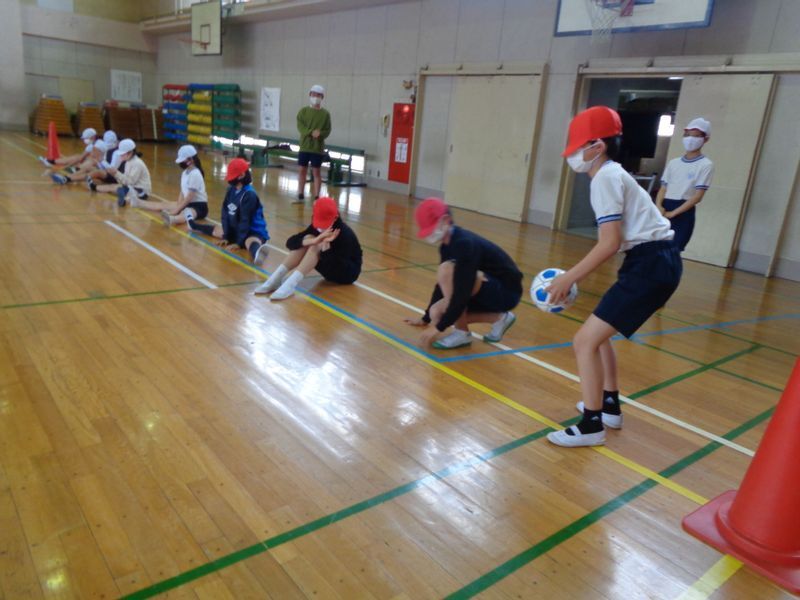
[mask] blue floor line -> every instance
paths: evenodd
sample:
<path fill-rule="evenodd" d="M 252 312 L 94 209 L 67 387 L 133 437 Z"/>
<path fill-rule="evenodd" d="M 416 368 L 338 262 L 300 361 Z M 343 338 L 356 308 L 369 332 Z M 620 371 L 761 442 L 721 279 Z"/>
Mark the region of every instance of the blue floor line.
<path fill-rule="evenodd" d="M 344 315 L 389 338 L 401 345 L 435 362 L 440 362 L 440 358 L 434 355 L 424 351 L 417 346 L 365 320 L 302 288 L 298 287 L 297 291 Z M 190 236 L 205 245 L 221 251 L 237 261 L 250 267 L 268 276 L 270 272 L 249 262 L 240 256 L 225 249 L 219 247 L 192 232 Z"/>
<path fill-rule="evenodd" d="M 497 356 L 538 351 L 543 350 L 571 347 L 573 342 L 565 342 L 523 347 L 512 349 L 456 356 L 443 357 L 424 351 L 419 347 L 365 320 L 302 288 L 297 291 L 308 296 L 334 310 L 387 337 L 418 354 L 438 363 L 446 363 L 467 361 Z M 728 327 L 741 324 L 786 319 L 795 319 L 800 318 L 800 313 L 787 313 L 789 314 L 744 319 L 704 325 L 694 325 L 671 329 L 634 334 L 630 340 L 636 342 L 641 338 L 678 333 Z M 249 266 L 269 277 L 270 272 L 249 262 L 238 255 L 215 245 L 193 232 L 189 232 L 190 237 L 211 248 L 219 250 L 241 263 Z M 611 341 L 624 340 L 624 336 L 618 335 L 612 336 Z"/>

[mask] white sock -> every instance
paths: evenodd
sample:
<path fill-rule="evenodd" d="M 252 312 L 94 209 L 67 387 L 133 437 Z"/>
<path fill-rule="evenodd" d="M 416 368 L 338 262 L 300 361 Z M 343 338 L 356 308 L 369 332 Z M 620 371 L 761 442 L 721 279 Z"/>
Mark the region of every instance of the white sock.
<path fill-rule="evenodd" d="M 304 277 L 303 273 L 296 270 L 283 282 L 281 287 L 285 287 L 289 290 L 294 290 L 300 282 Z"/>
<path fill-rule="evenodd" d="M 274 280 L 281 281 L 287 272 L 287 268 L 281 263 L 275 270 L 268 279 L 269 282 Z"/>

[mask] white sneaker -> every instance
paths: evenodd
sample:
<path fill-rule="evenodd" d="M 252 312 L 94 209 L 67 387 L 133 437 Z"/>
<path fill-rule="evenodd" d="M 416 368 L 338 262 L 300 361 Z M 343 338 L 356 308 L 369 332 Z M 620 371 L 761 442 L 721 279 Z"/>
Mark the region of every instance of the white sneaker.
<path fill-rule="evenodd" d="M 259 247 L 253 260 L 253 263 L 258 266 L 263 266 L 268 256 L 269 252 L 269 247 L 264 243 Z"/>
<path fill-rule="evenodd" d="M 547 440 L 558 446 L 567 447 L 597 446 L 605 444 L 605 430 L 596 433 L 586 434 L 582 434 L 578 428 L 573 425 L 566 429 L 552 432 L 547 435 Z M 573 434 L 565 433 L 570 430 Z"/>
<path fill-rule="evenodd" d="M 516 321 L 516 316 L 510 311 L 508 311 L 497 321 L 493 324 L 489 333 L 483 337 L 483 341 L 496 343 L 501 341 L 504 335 Z"/>
<path fill-rule="evenodd" d="M 260 285 L 254 290 L 254 294 L 259 295 L 270 294 L 278 289 L 282 284 L 284 278 L 280 277 L 270 276 L 265 282 Z"/>
<path fill-rule="evenodd" d="M 604 426 L 614 429 L 621 429 L 623 422 L 623 418 L 622 414 L 618 415 L 614 415 L 603 412 L 601 414 L 602 421 Z M 584 405 L 583 401 L 579 401 L 576 405 L 576 409 L 577 409 L 579 413 L 583 414 L 584 410 Z"/>
<path fill-rule="evenodd" d="M 452 333 L 436 341 L 432 345 L 433 347 L 439 349 L 454 349 L 470 345 L 472 341 L 472 337 L 469 331 L 464 331 L 455 329 Z"/>
<path fill-rule="evenodd" d="M 172 217 L 167 210 L 162 210 L 160 214 L 161 214 L 162 220 L 164 224 L 168 227 L 172 225 Z"/>
<path fill-rule="evenodd" d="M 38 156 L 37 158 L 42 164 L 48 168 L 52 168 L 54 165 L 47 160 L 46 157 L 42 156 Z"/>
<path fill-rule="evenodd" d="M 295 271 L 285 279 L 278 289 L 270 297 L 270 301 L 278 301 L 287 299 L 293 295 L 298 284 L 303 278 L 303 274 L 298 271 Z"/>

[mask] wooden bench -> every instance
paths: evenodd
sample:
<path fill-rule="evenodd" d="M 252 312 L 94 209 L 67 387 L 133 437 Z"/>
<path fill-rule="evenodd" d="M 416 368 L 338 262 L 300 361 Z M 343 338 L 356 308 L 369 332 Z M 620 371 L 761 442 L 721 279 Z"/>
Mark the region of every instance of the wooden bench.
<path fill-rule="evenodd" d="M 366 158 L 366 150 L 327 144 L 323 162 L 329 165 L 327 184 L 342 187 L 361 187 L 367 184 L 362 181 L 353 181 L 352 160 L 353 156 L 360 156 Z M 292 150 L 289 146 L 300 146 L 300 140 L 271 135 L 260 135 L 259 137 L 267 142 L 267 148 L 253 147 L 254 157 L 256 156 L 256 148 L 263 153 L 267 164 L 261 165 L 270 168 L 282 168 L 283 164 L 270 164 L 270 156 L 296 159 L 300 153 Z M 330 151 L 340 155 L 335 158 L 330 156 Z M 343 178 L 346 171 L 346 180 Z"/>

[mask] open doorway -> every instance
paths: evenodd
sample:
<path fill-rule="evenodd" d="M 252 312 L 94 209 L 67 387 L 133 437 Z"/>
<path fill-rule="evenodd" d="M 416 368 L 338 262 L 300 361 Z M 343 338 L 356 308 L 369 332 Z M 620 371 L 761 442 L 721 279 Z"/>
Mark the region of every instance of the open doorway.
<path fill-rule="evenodd" d="M 588 80 L 588 97 L 586 106 L 605 105 L 614 108 L 619 112 L 623 126 L 623 141 L 619 163 L 654 197 L 658 190 L 661 175 L 667 163 L 670 140 L 673 134 L 678 103 L 683 77 L 592 78 Z M 574 181 L 566 230 L 571 233 L 593 238 L 597 235 L 594 215 L 589 200 L 589 178 L 578 176 Z"/>

